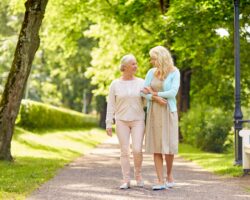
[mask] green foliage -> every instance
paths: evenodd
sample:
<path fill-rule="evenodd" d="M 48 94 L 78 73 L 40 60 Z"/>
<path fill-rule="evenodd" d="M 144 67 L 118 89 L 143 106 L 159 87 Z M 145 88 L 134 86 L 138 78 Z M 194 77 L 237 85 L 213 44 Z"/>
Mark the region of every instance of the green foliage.
<path fill-rule="evenodd" d="M 195 146 L 197 146 L 197 137 L 200 133 L 205 125 L 205 119 L 204 121 L 205 115 L 204 117 L 205 113 L 200 111 L 202 110 L 199 108 L 194 109 L 192 108 L 186 113 L 182 114 L 180 124 L 181 136 L 182 134 L 184 143 L 191 144 Z M 200 112 L 197 112 L 198 111 Z"/>
<path fill-rule="evenodd" d="M 27 86 L 26 97 L 35 101 L 39 101 L 57 106 L 64 106 L 81 112 L 83 105 L 83 93 L 85 92 L 88 98 L 92 98 L 90 82 L 84 75 L 85 70 L 90 64 L 91 57 L 90 56 L 91 49 L 95 44 L 95 40 L 84 37 L 83 32 L 89 27 L 89 21 L 86 17 L 87 14 L 85 10 L 87 1 L 73 1 L 69 4 L 61 0 L 49 1 L 40 33 L 41 43 L 38 51 L 35 57 Z M 18 34 L 24 13 L 24 4 L 25 0 L 2 0 L 0 7 L 0 75 L 0 95 L 3 90 L 4 85 L 11 65 Z"/>
<path fill-rule="evenodd" d="M 119 60 L 124 54 L 132 53 L 137 57 L 139 66 L 137 76 L 144 78 L 147 70 L 150 68 L 148 51 L 155 45 L 164 45 L 170 49 L 175 59 L 176 66 L 182 69 L 191 69 L 191 85 L 190 89 L 191 103 L 196 104 L 201 102 L 214 107 L 221 107 L 225 110 L 233 110 L 234 72 L 233 37 L 234 33 L 233 20 L 233 2 L 229 1 L 209 0 L 172 0 L 164 14 L 160 6 L 160 1 L 150 0 L 111 0 L 107 1 L 97 0 L 73 0 L 69 2 L 62 0 L 49 1 L 41 33 L 41 44 L 33 64 L 28 87 L 28 97 L 34 100 L 59 105 L 81 111 L 83 106 L 83 94 L 87 95 L 89 102 L 92 98 L 92 90 L 95 95 L 107 95 L 109 83 L 120 75 L 118 68 Z M 0 93 L 3 88 L 12 59 L 13 52 L 24 11 L 24 0 L 2 0 L 0 7 Z M 240 5 L 240 24 L 241 68 L 242 104 L 248 108 L 250 104 L 250 85 L 249 56 L 250 49 L 249 40 L 250 36 L 249 27 L 250 0 L 241 0 Z M 227 35 L 221 35 L 219 30 L 223 30 Z"/>
<path fill-rule="evenodd" d="M 217 152 L 221 152 L 227 149 L 228 146 L 232 141 L 228 143 L 230 130 L 232 126 L 232 116 L 228 113 L 218 108 L 213 108 L 205 106 L 196 106 L 183 115 L 181 119 L 180 126 L 184 142 L 192 145 L 206 151 Z"/>
<path fill-rule="evenodd" d="M 177 65 L 182 68 L 192 68 L 191 89 L 191 93 L 192 101 L 196 103 L 202 102 L 215 107 L 219 106 L 226 110 L 232 110 L 233 105 L 234 75 L 233 35 L 234 37 L 233 16 L 234 10 L 233 2 L 229 1 L 214 1 L 210 0 L 202 1 L 191 0 L 189 1 L 181 0 L 171 1 L 170 9 L 166 14 L 166 29 L 168 33 L 166 37 L 171 49 L 175 56 Z M 241 78 L 243 90 L 242 91 L 242 104 L 247 105 L 249 101 L 250 91 L 245 89 L 250 87 L 249 82 L 249 60 L 247 55 L 250 50 L 249 39 L 250 32 L 244 27 L 249 27 L 249 18 L 250 0 L 243 0 L 240 5 L 241 19 L 241 68 Z M 219 29 L 228 33 L 225 35 L 220 35 Z"/>
<path fill-rule="evenodd" d="M 24 200 L 31 192 L 56 175 L 58 170 L 78 157 L 87 152 L 98 144 L 106 139 L 107 137 L 104 131 L 96 128 L 88 129 L 83 129 L 51 130 L 45 130 L 42 132 L 28 131 L 18 127 L 15 131 L 12 142 L 12 152 L 16 162 L 6 162 L 0 161 L 0 199 L 8 200 L 6 199 Z"/>
<path fill-rule="evenodd" d="M 59 128 L 79 128 L 96 126 L 97 124 L 97 118 L 93 116 L 87 115 L 74 111 L 66 109 L 56 107 L 37 102 L 26 100 L 25 99 L 22 103 L 20 111 L 17 120 L 17 125 L 23 127 L 31 129 L 36 129 Z"/>
<path fill-rule="evenodd" d="M 21 24 L 19 20 L 24 16 L 22 15 L 12 15 L 12 9 L 11 9 L 14 2 L 13 1 L 15 0 L 2 0 L 0 4 L 0 94 L 2 94 L 4 87 L 5 83 L 6 83 L 9 70 L 11 66 L 12 61 L 17 40 L 17 32 L 20 28 Z"/>
<path fill-rule="evenodd" d="M 121 75 L 118 69 L 119 62 L 122 56 L 129 53 L 134 54 L 138 62 L 138 69 L 137 76 L 144 78 L 147 71 L 150 67 L 148 60 L 148 53 L 149 49 L 157 44 L 162 44 L 162 38 L 157 37 L 161 29 L 160 23 L 162 23 L 160 14 L 160 10 L 158 2 L 141 0 L 137 1 L 102 1 L 98 0 L 96 1 L 91 1 L 90 6 L 98 10 L 99 15 L 98 16 L 93 13 L 89 13 L 89 19 L 93 22 L 88 31 L 85 31 L 85 35 L 98 40 L 98 44 L 96 48 L 93 49 L 91 54 L 92 56 L 91 67 L 87 69 L 86 76 L 92 78 L 91 83 L 98 87 L 93 91 L 97 95 L 107 95 L 110 82 Z"/>
<path fill-rule="evenodd" d="M 36 57 L 31 76 L 29 93 L 29 97 L 33 99 L 54 105 L 61 105 L 81 112 L 83 105 L 83 93 L 85 93 L 90 100 L 92 98 L 90 82 L 84 75 L 86 69 L 90 64 L 91 57 L 90 55 L 92 47 L 95 45 L 95 41 L 92 39 L 84 37 L 83 33 L 89 26 L 89 21 L 86 16 L 86 5 L 87 1 L 73 1 L 68 4 L 67 2 L 60 0 L 49 1 L 48 6 L 41 33 L 41 44 L 39 52 Z M 53 92 L 47 94 L 45 85 L 49 85 Z M 51 99 L 56 99 L 56 101 L 52 101 Z"/>
<path fill-rule="evenodd" d="M 94 0 L 89 3 L 93 9 L 98 10 L 98 16 L 90 12 L 89 18 L 93 23 L 85 34 L 87 36 L 98 39 L 98 46 L 93 49 L 91 67 L 87 69 L 86 76 L 91 77 L 92 83 L 98 87 L 94 92 L 98 94 L 106 95 L 108 86 L 113 79 L 119 77 L 119 72 L 117 68 L 120 57 L 127 53 L 134 53 L 138 60 L 139 66 L 138 75 L 144 77 L 149 67 L 148 58 L 148 52 L 150 48 L 156 45 L 165 45 L 170 49 L 174 56 L 176 65 L 181 69 L 190 68 L 192 73 L 190 94 L 192 102 L 196 103 L 203 102 L 214 107 L 220 106 L 227 110 L 232 110 L 233 106 L 234 76 L 233 33 L 233 3 L 229 1 L 215 1 L 209 0 L 203 1 L 189 0 L 176 0 L 170 1 L 170 5 L 164 14 L 161 11 L 159 1 L 147 1 L 143 0 L 133 1 L 106 1 Z M 250 50 L 248 21 L 250 5 L 249 0 L 241 1 L 241 46 L 242 88 L 242 103 L 248 106 L 250 93 L 248 89 L 250 87 L 248 66 L 249 64 L 247 55 Z M 219 30 L 229 33 L 222 36 Z"/>

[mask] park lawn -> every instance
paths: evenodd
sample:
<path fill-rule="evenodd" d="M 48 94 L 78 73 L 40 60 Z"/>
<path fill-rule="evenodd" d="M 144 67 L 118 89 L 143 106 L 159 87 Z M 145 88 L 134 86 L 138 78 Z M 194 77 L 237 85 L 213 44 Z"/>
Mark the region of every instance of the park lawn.
<path fill-rule="evenodd" d="M 23 199 L 35 189 L 54 176 L 57 172 L 57 170 L 94 147 L 101 142 L 108 138 L 107 137 L 104 131 L 98 128 L 74 130 L 35 131 L 31 132 L 20 128 L 16 128 L 12 143 L 12 154 L 15 159 L 13 163 L 0 161 L 0 198 L 5 200 L 10 199 L 20 200 Z"/>
<path fill-rule="evenodd" d="M 181 143 L 179 146 L 179 155 L 188 160 L 192 161 L 196 163 L 205 169 L 219 175 L 222 175 L 228 177 L 238 177 L 243 175 L 243 170 L 241 166 L 235 166 L 233 165 L 234 161 L 234 154 L 233 149 L 230 151 L 226 153 L 210 153 L 202 151 L 190 145 Z M 248 186 L 244 186 L 245 190 L 250 193 L 250 186 L 246 185 Z"/>
<path fill-rule="evenodd" d="M 241 166 L 235 166 L 233 165 L 234 161 L 234 154 L 233 150 L 229 152 L 225 153 L 211 153 L 202 151 L 190 145 L 181 143 L 179 146 L 179 155 L 184 158 L 188 160 L 192 161 L 196 163 L 205 169 L 212 172 L 216 174 L 232 177 L 242 176 L 243 175 L 243 171 Z"/>

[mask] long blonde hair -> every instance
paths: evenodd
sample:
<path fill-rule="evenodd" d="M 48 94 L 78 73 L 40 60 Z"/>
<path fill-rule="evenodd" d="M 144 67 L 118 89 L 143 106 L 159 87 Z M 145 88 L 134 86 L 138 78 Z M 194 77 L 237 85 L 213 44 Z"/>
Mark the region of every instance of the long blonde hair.
<path fill-rule="evenodd" d="M 155 76 L 161 80 L 164 80 L 170 72 L 174 70 L 175 69 L 173 61 L 171 54 L 168 49 L 162 46 L 157 46 L 153 48 L 149 51 L 149 53 L 150 57 L 154 59 L 155 59 L 155 61 L 154 63 L 156 68 L 157 68 L 155 72 Z"/>

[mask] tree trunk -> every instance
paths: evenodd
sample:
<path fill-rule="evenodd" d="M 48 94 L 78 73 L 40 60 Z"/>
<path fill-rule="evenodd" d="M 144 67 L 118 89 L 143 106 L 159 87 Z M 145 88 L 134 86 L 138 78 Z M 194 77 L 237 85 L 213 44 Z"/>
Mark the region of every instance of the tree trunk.
<path fill-rule="evenodd" d="M 179 115 L 179 122 L 181 118 L 181 113 L 186 112 L 187 112 L 190 107 L 190 90 L 191 72 L 192 72 L 191 69 L 183 69 L 185 70 L 181 70 L 181 75 L 180 86 L 177 98 L 178 103 L 177 107 Z M 179 128 L 179 141 L 182 141 L 183 137 L 181 132 Z"/>
<path fill-rule="evenodd" d="M 92 92 L 87 90 L 88 91 L 84 90 L 83 95 L 83 105 L 82 112 L 85 114 L 89 114 L 90 112 L 90 107 L 93 95 L 93 94 Z"/>
<path fill-rule="evenodd" d="M 26 83 L 30 72 L 33 59 L 36 52 L 38 48 L 40 43 L 39 32 L 40 27 L 44 16 L 45 10 L 48 0 L 27 0 L 25 4 L 26 9 L 24 18 L 21 29 L 12 64 L 10 71 L 0 104 L 0 160 L 7 160 L 11 161 L 13 159 L 10 150 L 11 146 L 11 142 L 14 129 L 15 121 L 18 114 Z"/>
<path fill-rule="evenodd" d="M 102 109 L 101 108 L 100 114 L 100 118 L 99 125 L 100 127 L 105 129 L 106 127 L 106 117 L 107 107 L 107 103 L 105 102 Z"/>
<path fill-rule="evenodd" d="M 101 95 L 97 96 L 96 97 L 96 109 L 99 114 L 100 114 L 99 125 L 101 128 L 105 128 L 106 126 L 106 122 L 105 124 L 106 118 L 107 106 L 106 97 Z"/>
<path fill-rule="evenodd" d="M 91 91 L 87 93 L 86 96 L 86 103 L 87 109 L 86 110 L 86 114 L 89 114 L 90 110 L 90 107 L 93 96 L 93 94 Z"/>
<path fill-rule="evenodd" d="M 161 9 L 161 13 L 164 14 L 165 14 L 170 6 L 170 0 L 159 0 Z"/>
<path fill-rule="evenodd" d="M 185 69 L 181 71 L 181 76 L 179 92 L 177 97 L 178 101 L 178 113 L 186 112 L 190 107 L 190 90 L 191 72 L 192 72 L 191 69 Z"/>

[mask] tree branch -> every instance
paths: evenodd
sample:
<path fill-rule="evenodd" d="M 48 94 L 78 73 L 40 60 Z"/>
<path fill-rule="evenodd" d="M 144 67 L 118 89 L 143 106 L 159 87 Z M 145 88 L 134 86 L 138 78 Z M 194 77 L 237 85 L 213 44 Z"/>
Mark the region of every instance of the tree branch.
<path fill-rule="evenodd" d="M 150 34 L 152 34 L 152 33 L 149 29 L 145 28 L 143 24 L 141 24 L 141 28 L 146 32 Z"/>

